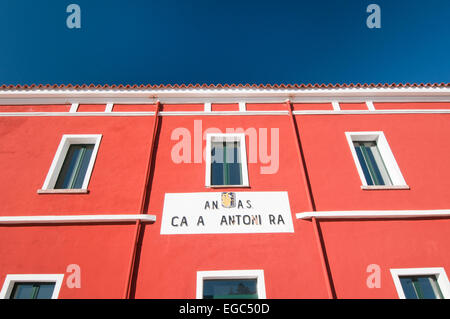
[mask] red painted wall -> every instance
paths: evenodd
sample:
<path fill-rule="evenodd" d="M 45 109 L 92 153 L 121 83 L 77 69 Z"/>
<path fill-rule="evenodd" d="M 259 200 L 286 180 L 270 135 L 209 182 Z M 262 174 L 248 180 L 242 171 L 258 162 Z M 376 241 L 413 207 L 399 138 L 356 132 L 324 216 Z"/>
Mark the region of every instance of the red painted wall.
<path fill-rule="evenodd" d="M 151 137 L 153 132 L 154 117 L 78 117 L 0 117 L 0 137 L 2 141 L 0 148 L 1 155 L 0 160 L 1 166 L 7 168 L 0 171 L 0 180 L 9 181 L 0 184 L 0 191 L 3 199 L 0 208 L 0 214 L 4 216 L 23 215 L 78 214 L 115 214 L 138 213 L 145 180 L 144 172 L 147 165 Z M 103 134 L 88 188 L 90 194 L 36 194 L 42 187 L 63 134 Z"/>
<path fill-rule="evenodd" d="M 250 269 L 264 269 L 267 298 L 327 298 L 327 292 L 312 222 L 296 219 L 295 214 L 309 210 L 294 133 L 288 115 L 228 116 L 162 116 L 159 131 L 147 214 L 157 215 L 156 223 L 144 225 L 137 264 L 134 297 L 139 298 L 196 298 L 196 271 Z M 0 117 L 0 163 L 1 195 L 0 216 L 91 214 L 137 214 L 141 203 L 155 116 L 120 116 Z M 450 135 L 449 114 L 393 114 L 341 115 L 297 115 L 295 119 L 298 126 L 317 211 L 364 210 L 449 209 L 450 170 L 445 159 L 450 149 L 444 138 Z M 337 298 L 397 298 L 389 268 L 444 267 L 450 274 L 449 219 L 346 221 L 321 221 L 320 226 Z M 80 264 L 82 273 L 82 289 L 70 289 L 63 285 L 59 298 L 121 298 L 124 292 L 135 232 L 133 224 L 97 225 L 0 226 L 0 256 L 8 256 L 0 258 L 0 285 L 7 274 L 48 273 L 64 273 L 68 264 Z M 254 234 L 160 235 L 161 220 L 165 193 L 235 191 L 288 191 L 295 233 Z M 206 143 L 193 129 L 201 124 L 202 131 L 216 127 L 225 133 L 227 128 L 255 129 L 257 134 L 267 128 L 271 144 L 271 128 L 279 131 L 279 166 L 275 174 L 261 174 L 262 163 L 248 163 L 250 188 L 205 188 L 205 163 L 173 163 L 172 148 L 180 141 L 172 139 L 172 133 L 178 128 L 186 128 L 191 134 L 191 158 L 193 162 L 196 142 L 204 149 Z M 63 134 L 103 134 L 89 186 L 89 194 L 36 194 L 43 184 Z M 361 182 L 345 134 L 352 131 L 383 131 L 410 190 L 361 190 Z M 369 264 L 379 264 L 382 270 L 381 289 L 369 289 L 366 284 Z M 203 104 L 185 105 L 163 105 L 163 111 L 203 111 Z M 295 104 L 295 110 L 333 110 L 330 103 L 316 104 Z M 155 109 L 136 106 L 116 105 L 113 111 L 150 111 Z M 248 110 L 271 110 L 269 105 L 254 104 L 246 106 Z M 248 160 L 250 155 L 250 140 L 247 135 L 246 142 Z M 277 103 L 272 110 L 286 109 Z"/>

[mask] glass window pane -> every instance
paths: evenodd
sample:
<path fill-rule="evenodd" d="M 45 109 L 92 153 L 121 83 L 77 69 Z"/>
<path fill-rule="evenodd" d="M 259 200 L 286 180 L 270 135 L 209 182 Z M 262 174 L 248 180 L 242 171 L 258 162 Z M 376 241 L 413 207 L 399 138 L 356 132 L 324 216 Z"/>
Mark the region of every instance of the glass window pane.
<path fill-rule="evenodd" d="M 400 277 L 400 281 L 405 295 L 406 299 L 416 299 L 418 298 L 416 294 L 415 290 L 412 283 L 412 279 L 407 277 Z"/>
<path fill-rule="evenodd" d="M 400 281 L 404 292 L 407 299 L 439 299 L 443 298 L 438 284 L 437 283 L 436 276 L 432 275 L 427 276 L 418 276 L 400 277 Z"/>
<path fill-rule="evenodd" d="M 83 183 L 88 166 L 93 152 L 94 144 L 74 144 L 69 147 L 67 154 L 60 172 L 54 189 L 70 189 L 81 188 Z"/>
<path fill-rule="evenodd" d="M 360 145 L 355 143 L 355 150 L 362 169 L 363 171 L 364 176 L 366 180 L 367 185 L 373 185 L 373 182 L 368 168 L 364 159 L 364 158 L 363 154 L 361 150 L 361 146 Z"/>
<path fill-rule="evenodd" d="M 211 143 L 211 185 L 242 185 L 242 169 L 240 147 L 240 143 L 237 141 L 216 141 Z"/>
<path fill-rule="evenodd" d="M 393 185 L 385 165 L 380 153 L 377 145 L 375 141 L 355 141 L 354 145 L 357 156 L 366 179 L 367 185 Z"/>
<path fill-rule="evenodd" d="M 80 161 L 79 166 L 76 177 L 74 178 L 74 182 L 72 187 L 76 189 L 82 188 L 82 187 L 87 170 L 91 157 L 93 150 L 94 145 L 86 145 L 84 149 L 85 149 L 84 153 Z"/>
<path fill-rule="evenodd" d="M 223 142 L 212 142 L 211 149 L 211 185 L 224 185 L 225 181 L 224 176 L 224 153 Z"/>
<path fill-rule="evenodd" d="M 14 286 L 10 299 L 30 299 L 32 298 L 33 288 L 33 284 L 31 283 L 15 283 Z"/>
<path fill-rule="evenodd" d="M 30 283 L 15 283 L 10 298 L 13 299 L 51 299 L 55 285 L 55 283 Z"/>
<path fill-rule="evenodd" d="M 384 183 L 384 185 L 392 185 L 392 182 L 387 171 L 385 164 L 382 158 L 378 148 L 377 145 L 370 146 L 373 156 L 378 168 L 379 172 Z"/>
<path fill-rule="evenodd" d="M 203 285 L 203 298 L 206 299 L 257 299 L 257 287 L 256 289 L 257 279 L 215 279 L 213 280 L 204 280 Z"/>
<path fill-rule="evenodd" d="M 38 292 L 36 296 L 36 299 L 51 299 L 51 297 L 52 297 L 55 285 L 54 283 L 40 283 Z"/>
<path fill-rule="evenodd" d="M 370 144 L 366 145 L 363 146 L 363 152 L 370 169 L 372 177 L 376 185 L 384 185 L 384 181 L 383 180 L 379 169 L 378 164 L 375 160 L 374 156 L 373 155 L 372 148 L 378 149 L 377 148 L 375 144 L 374 146 L 371 142 Z"/>

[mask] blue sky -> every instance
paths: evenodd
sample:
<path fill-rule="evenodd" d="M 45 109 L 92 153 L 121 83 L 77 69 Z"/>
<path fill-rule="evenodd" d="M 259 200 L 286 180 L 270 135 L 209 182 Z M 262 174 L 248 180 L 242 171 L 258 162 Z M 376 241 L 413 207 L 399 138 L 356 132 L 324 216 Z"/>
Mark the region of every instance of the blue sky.
<path fill-rule="evenodd" d="M 276 0 L 272 1 L 238 0 L 121 0 L 0 0 L 0 84 L 114 84 L 263 83 L 333 83 L 450 82 L 450 0 L 370 0 Z M 66 7 L 73 2 L 81 7 L 81 29 L 69 29 L 66 25 Z M 366 8 L 373 2 L 381 7 L 381 29 L 368 29 Z"/>

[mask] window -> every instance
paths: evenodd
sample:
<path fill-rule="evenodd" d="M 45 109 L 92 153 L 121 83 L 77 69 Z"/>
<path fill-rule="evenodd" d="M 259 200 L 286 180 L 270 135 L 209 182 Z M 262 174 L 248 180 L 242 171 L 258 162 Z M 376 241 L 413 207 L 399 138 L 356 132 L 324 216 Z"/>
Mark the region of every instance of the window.
<path fill-rule="evenodd" d="M 60 143 L 43 186 L 43 190 L 74 190 L 87 189 L 101 138 L 101 135 L 64 135 Z"/>
<path fill-rule="evenodd" d="M 207 134 L 206 159 L 206 179 L 205 183 L 207 187 L 234 186 L 249 186 L 248 179 L 245 140 L 245 134 Z"/>
<path fill-rule="evenodd" d="M 15 283 L 13 287 L 12 292 L 9 299 L 50 299 L 53 294 L 55 283 L 41 283 L 43 282 L 38 283 Z"/>
<path fill-rule="evenodd" d="M 437 282 L 436 276 L 432 275 L 427 276 L 399 276 L 400 280 L 406 299 L 443 299 L 442 293 Z"/>
<path fill-rule="evenodd" d="M 7 275 L 2 289 L 0 293 L 0 299 L 55 299 L 58 297 L 64 275 L 60 274 L 53 275 L 51 274 L 45 274 L 43 275 Z"/>
<path fill-rule="evenodd" d="M 62 167 L 55 185 L 55 189 L 77 189 L 82 188 L 83 183 L 90 160 L 93 152 L 94 144 L 72 144 L 69 148 Z"/>
<path fill-rule="evenodd" d="M 361 180 L 363 189 L 380 188 L 402 188 L 409 189 L 402 175 L 385 137 L 383 132 L 346 132 L 347 139 Z"/>
<path fill-rule="evenodd" d="M 359 163 L 363 171 L 366 181 L 368 185 L 392 185 L 392 183 L 383 160 L 381 157 L 376 141 L 366 141 L 368 142 L 360 141 L 354 141 L 353 144 L 358 157 Z"/>
<path fill-rule="evenodd" d="M 398 294 L 401 299 L 439 299 L 450 298 L 450 286 L 447 277 L 443 268 L 419 268 L 415 269 L 391 269 L 391 271 Z"/>
<path fill-rule="evenodd" d="M 255 279 L 206 279 L 203 283 L 203 299 L 257 299 L 257 290 L 256 286 L 257 280 Z"/>
<path fill-rule="evenodd" d="M 197 272 L 197 299 L 266 299 L 265 291 L 264 276 L 263 270 L 232 270 L 230 271 L 203 271 Z"/>

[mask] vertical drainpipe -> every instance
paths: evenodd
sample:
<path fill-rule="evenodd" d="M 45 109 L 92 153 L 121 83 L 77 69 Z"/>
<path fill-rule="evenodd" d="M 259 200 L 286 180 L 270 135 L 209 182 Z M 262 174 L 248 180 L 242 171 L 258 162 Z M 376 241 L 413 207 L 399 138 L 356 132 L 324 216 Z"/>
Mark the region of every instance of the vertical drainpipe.
<path fill-rule="evenodd" d="M 308 200 L 308 204 L 310 211 L 316 211 L 315 206 L 313 198 L 311 186 L 307 172 L 306 162 L 304 156 L 303 150 L 301 144 L 299 131 L 293 114 L 293 106 L 289 99 L 286 103 L 288 108 L 292 127 L 297 143 L 297 150 L 298 156 L 301 162 L 301 170 L 302 180 L 305 186 L 306 192 L 306 196 Z M 335 299 L 335 294 L 332 287 L 332 280 L 330 274 L 328 265 L 325 257 L 324 246 L 319 230 L 319 226 L 318 222 L 315 217 L 312 217 L 312 221 L 314 230 L 315 239 L 319 253 L 323 272 L 325 279 L 328 296 L 329 299 Z"/>
<path fill-rule="evenodd" d="M 146 171 L 146 179 L 144 184 L 144 188 L 142 192 L 139 214 L 145 214 L 145 204 L 149 193 L 151 170 L 153 160 L 154 156 L 154 150 L 156 143 L 156 138 L 159 121 L 160 101 L 157 101 L 156 106 L 154 123 L 153 130 L 152 140 L 151 141 L 148 159 Z M 137 219 L 135 226 L 135 232 L 132 250 L 128 270 L 127 283 L 125 289 L 124 295 L 123 299 L 130 299 L 131 295 L 132 280 L 134 275 L 134 271 L 137 255 L 137 248 L 140 235 L 141 231 L 141 221 Z"/>

